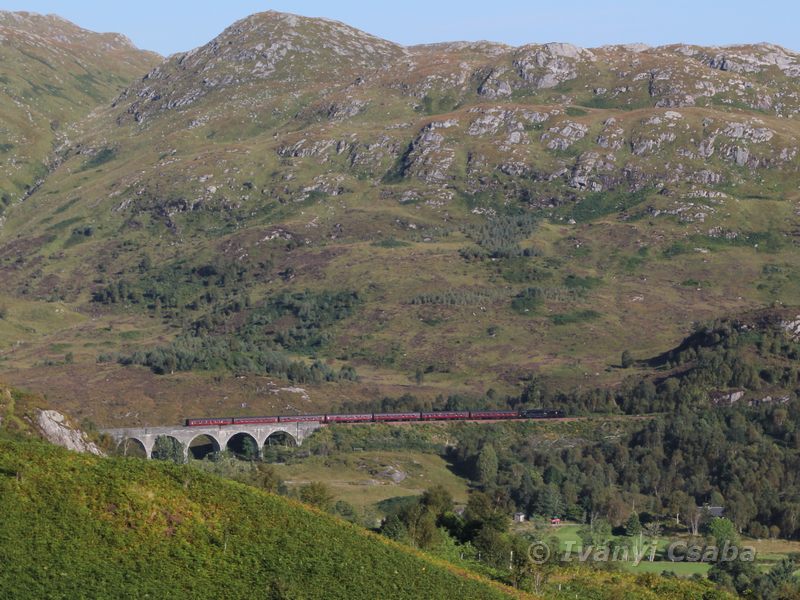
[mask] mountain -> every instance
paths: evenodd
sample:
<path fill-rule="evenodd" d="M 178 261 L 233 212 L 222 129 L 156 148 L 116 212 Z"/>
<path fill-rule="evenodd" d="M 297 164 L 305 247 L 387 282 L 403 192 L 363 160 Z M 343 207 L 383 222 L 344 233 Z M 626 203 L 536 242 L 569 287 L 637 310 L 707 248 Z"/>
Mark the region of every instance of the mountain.
<path fill-rule="evenodd" d="M 635 357 L 644 376 L 657 373 L 650 361 L 690 335 L 693 324 L 766 307 L 795 304 L 798 292 L 800 54 L 770 44 L 724 47 L 620 45 L 586 49 L 559 42 L 515 47 L 485 42 L 401 47 L 333 21 L 266 12 L 238 21 L 203 47 L 167 58 L 80 120 L 49 160 L 51 170 L 30 195 L 7 210 L 0 236 L 0 267 L 6 316 L 0 323 L 1 360 L 10 380 L 43 392 L 58 406 L 105 424 L 172 422 L 191 414 L 334 410 L 343 403 L 411 393 L 429 401 L 455 393 L 492 398 L 517 393 L 533 377 L 543 377 L 555 389 L 617 386 L 630 372 L 618 367 L 623 350 Z"/>
<path fill-rule="evenodd" d="M 32 13 L 0 11 L 0 148 L 0 214 L 13 202 L 32 192 L 45 178 L 55 148 L 68 145 L 72 125 L 96 108 L 109 102 L 132 79 L 157 63 L 161 58 L 156 54 L 139 50 L 124 36 L 117 34 L 99 34 L 82 29 L 59 17 L 52 15 L 44 16 Z"/>

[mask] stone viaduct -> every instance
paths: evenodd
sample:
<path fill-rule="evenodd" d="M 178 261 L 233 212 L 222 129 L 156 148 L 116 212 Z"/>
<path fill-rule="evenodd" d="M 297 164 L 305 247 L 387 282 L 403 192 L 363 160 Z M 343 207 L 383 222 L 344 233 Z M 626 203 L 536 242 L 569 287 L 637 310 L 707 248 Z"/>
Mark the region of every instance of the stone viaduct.
<path fill-rule="evenodd" d="M 255 442 L 260 452 L 269 441 L 280 436 L 288 436 L 295 444 L 300 445 L 307 436 L 322 426 L 319 422 L 288 422 L 272 424 L 249 424 L 203 427 L 156 427 L 107 429 L 101 430 L 115 439 L 118 445 L 128 442 L 138 443 L 143 448 L 147 458 L 151 458 L 154 444 L 158 437 L 165 436 L 173 438 L 182 444 L 185 456 L 188 460 L 190 445 L 203 435 L 213 446 L 213 451 L 221 451 L 226 449 L 234 438 L 248 436 Z"/>

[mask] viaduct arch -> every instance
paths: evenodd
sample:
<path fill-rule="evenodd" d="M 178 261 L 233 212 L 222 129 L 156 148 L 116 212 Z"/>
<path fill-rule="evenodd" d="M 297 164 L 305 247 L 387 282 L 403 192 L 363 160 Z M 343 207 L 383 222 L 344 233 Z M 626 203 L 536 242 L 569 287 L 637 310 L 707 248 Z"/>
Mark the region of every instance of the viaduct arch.
<path fill-rule="evenodd" d="M 210 439 L 218 450 L 227 448 L 230 441 L 240 434 L 245 434 L 255 440 L 260 454 L 268 439 L 275 434 L 288 435 L 297 445 L 301 445 L 305 438 L 322 425 L 317 422 L 302 422 L 253 425 L 232 425 L 208 427 L 159 427 L 103 429 L 103 433 L 110 435 L 116 442 L 118 446 L 126 443 L 131 445 L 140 444 L 147 458 L 151 458 L 153 449 L 156 439 L 160 436 L 167 436 L 177 439 L 184 447 L 184 458 L 188 460 L 190 444 L 197 438 L 203 435 Z"/>

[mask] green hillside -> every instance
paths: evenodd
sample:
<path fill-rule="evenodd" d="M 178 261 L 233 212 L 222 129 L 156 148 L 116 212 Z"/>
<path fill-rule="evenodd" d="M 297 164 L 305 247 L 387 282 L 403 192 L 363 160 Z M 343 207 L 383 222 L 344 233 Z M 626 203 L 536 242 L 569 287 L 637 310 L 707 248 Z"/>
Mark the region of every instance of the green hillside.
<path fill-rule="evenodd" d="M 389 599 L 503 598 L 527 596 L 292 501 L 186 467 L 128 459 L 102 459 L 74 454 L 40 442 L 15 440 L 0 438 L 0 544 L 0 593 L 7 598 L 120 598 L 225 597 Z M 708 598 L 713 589 L 707 584 L 673 581 L 650 576 L 606 575 L 568 570 L 557 574 L 551 595 L 561 597 L 557 589 L 595 598 Z"/>
<path fill-rule="evenodd" d="M 54 15 L 0 11 L 0 218 L 9 206 L 35 190 L 58 161 L 51 155 L 55 149 L 68 143 L 75 132 L 74 124 L 93 110 L 109 102 L 128 83 L 161 60 L 157 54 L 140 50 L 122 35 L 110 33 L 105 34 L 88 31 Z"/>
<path fill-rule="evenodd" d="M 0 527 L 0 589 L 7 598 L 210 597 L 329 598 L 442 598 L 457 595 L 470 598 L 501 598 L 513 595 L 509 591 L 372 535 L 358 528 L 286 500 L 185 468 L 130 460 L 92 459 L 40 443 L 0 441 L 0 507 L 3 517 Z"/>

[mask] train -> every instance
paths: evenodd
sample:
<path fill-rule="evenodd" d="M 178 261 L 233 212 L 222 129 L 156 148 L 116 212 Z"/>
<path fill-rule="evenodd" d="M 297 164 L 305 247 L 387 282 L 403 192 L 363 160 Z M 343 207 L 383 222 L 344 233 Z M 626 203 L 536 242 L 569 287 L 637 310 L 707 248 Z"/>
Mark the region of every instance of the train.
<path fill-rule="evenodd" d="M 185 419 L 185 427 L 213 427 L 218 426 L 313 422 L 326 424 L 343 423 L 392 422 L 410 422 L 484 420 L 539 419 L 561 418 L 565 415 L 560 409 L 525 409 L 521 410 L 476 410 L 454 411 L 373 413 L 299 415 L 285 416 L 198 418 Z"/>

